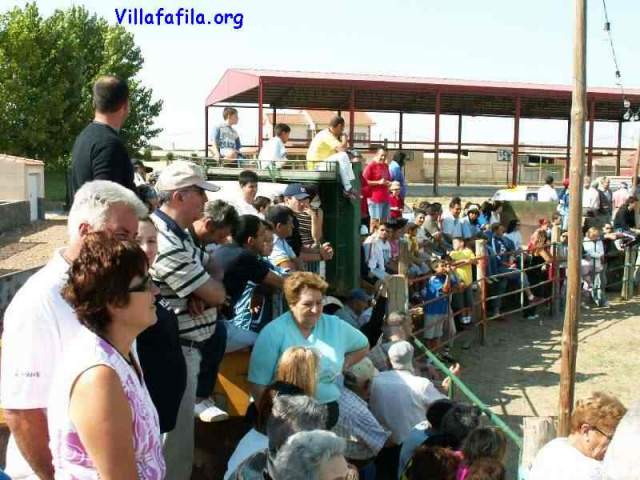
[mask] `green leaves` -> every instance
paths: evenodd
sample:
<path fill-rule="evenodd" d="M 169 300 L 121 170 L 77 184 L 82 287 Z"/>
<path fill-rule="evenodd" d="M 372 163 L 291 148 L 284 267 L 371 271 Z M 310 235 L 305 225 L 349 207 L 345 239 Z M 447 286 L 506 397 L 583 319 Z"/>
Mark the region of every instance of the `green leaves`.
<path fill-rule="evenodd" d="M 106 20 L 88 12 L 85 8 L 75 6 L 63 11 L 58 9 L 47 19 L 42 18 L 35 3 L 31 3 L 22 8 L 15 8 L 0 16 L 0 151 L 45 160 L 49 164 L 64 164 L 63 159 L 69 156 L 75 137 L 93 117 L 91 90 L 94 80 L 103 73 L 116 75 L 128 81 L 131 93 L 130 103 L 131 113 L 123 128 L 122 133 L 130 152 L 137 152 L 162 130 L 153 128 L 153 120 L 160 113 L 162 102 L 153 100 L 152 90 L 140 84 L 135 78 L 142 68 L 144 61 L 140 50 L 135 44 L 133 36 L 121 27 L 109 25 Z"/>

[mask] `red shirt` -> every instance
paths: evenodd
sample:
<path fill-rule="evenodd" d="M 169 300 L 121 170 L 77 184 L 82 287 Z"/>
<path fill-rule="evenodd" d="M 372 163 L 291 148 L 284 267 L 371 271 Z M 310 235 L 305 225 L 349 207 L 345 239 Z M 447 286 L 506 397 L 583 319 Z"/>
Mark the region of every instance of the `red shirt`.
<path fill-rule="evenodd" d="M 390 195 L 388 200 L 390 208 L 390 218 L 402 218 L 402 211 L 404 207 L 404 202 L 402 198 L 398 196 Z M 393 207 L 399 208 L 401 210 L 394 210 Z"/>
<path fill-rule="evenodd" d="M 388 167 L 386 163 L 371 162 L 366 167 L 363 173 L 363 178 L 369 182 L 374 181 L 378 181 L 382 179 L 390 180 L 390 175 Z M 389 200 L 389 194 L 388 185 L 373 185 L 369 184 L 370 198 L 373 203 L 387 203 Z"/>

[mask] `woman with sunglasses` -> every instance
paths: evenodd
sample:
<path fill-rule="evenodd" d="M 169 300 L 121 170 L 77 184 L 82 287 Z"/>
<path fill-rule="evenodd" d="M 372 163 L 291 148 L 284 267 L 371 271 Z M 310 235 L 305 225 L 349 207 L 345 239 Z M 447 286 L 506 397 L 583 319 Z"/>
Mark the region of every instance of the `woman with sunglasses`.
<path fill-rule="evenodd" d="M 577 401 L 571 419 L 571 431 L 568 437 L 560 437 L 553 440 L 546 445 L 538 452 L 528 476 L 528 480 L 602 480 L 602 462 L 609 444 L 618 424 L 626 412 L 626 408 L 616 397 L 600 392 L 595 392 L 588 398 Z"/>
<path fill-rule="evenodd" d="M 67 282 L 63 289 L 63 297 L 70 303 L 83 327 L 68 348 L 54 380 L 48 411 L 50 442 L 56 479 L 159 480 L 164 478 L 165 472 L 158 417 L 145 385 L 137 357 L 131 348 L 135 338 L 145 329 L 156 322 L 154 301 L 157 289 L 147 274 L 148 264 L 145 254 L 135 242 L 118 240 L 104 233 L 92 233 L 87 236 L 79 256 L 71 265 Z"/>

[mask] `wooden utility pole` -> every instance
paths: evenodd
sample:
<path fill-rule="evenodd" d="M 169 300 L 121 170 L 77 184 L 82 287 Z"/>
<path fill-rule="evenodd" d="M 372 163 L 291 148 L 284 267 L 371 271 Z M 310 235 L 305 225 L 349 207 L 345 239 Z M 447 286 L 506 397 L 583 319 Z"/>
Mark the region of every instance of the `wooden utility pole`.
<path fill-rule="evenodd" d="M 633 166 L 632 189 L 631 191 L 634 196 L 638 187 L 637 182 L 639 172 L 640 156 L 640 129 L 638 132 L 637 145 Z"/>
<path fill-rule="evenodd" d="M 578 341 L 577 329 L 580 316 L 580 301 L 581 287 L 580 264 L 582 249 L 582 198 L 585 140 L 585 116 L 587 99 L 586 90 L 586 0 L 575 0 L 575 21 L 573 67 L 573 89 L 571 115 L 572 123 L 571 127 L 572 141 L 571 148 L 569 205 L 568 246 L 567 275 L 568 280 L 562 343 L 560 382 L 559 421 L 558 436 L 568 436 L 570 429 L 570 422 L 574 399 L 576 360 Z"/>

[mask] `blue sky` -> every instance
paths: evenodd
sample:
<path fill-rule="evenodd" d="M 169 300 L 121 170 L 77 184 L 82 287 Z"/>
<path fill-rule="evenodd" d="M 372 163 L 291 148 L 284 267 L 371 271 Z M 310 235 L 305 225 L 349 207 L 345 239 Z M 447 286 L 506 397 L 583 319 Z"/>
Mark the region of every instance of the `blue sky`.
<path fill-rule="evenodd" d="M 244 13 L 244 27 L 239 30 L 222 26 L 127 26 L 140 46 L 146 61 L 141 78 L 165 104 L 157 123 L 165 131 L 153 142 L 164 147 L 191 148 L 203 145 L 203 100 L 226 69 L 233 67 L 388 74 L 490 80 L 571 84 L 572 74 L 573 0 L 401 0 L 393 2 L 379 0 L 268 1 L 260 0 L 120 0 L 45 0 L 37 2 L 43 14 L 75 4 L 82 5 L 115 23 L 115 8 L 174 9 L 181 7 L 193 7 L 204 12 Z M 609 16 L 625 87 L 640 87 L 640 65 L 637 61 L 640 6 L 637 0 L 607 0 Z M 601 1 L 590 0 L 588 15 L 588 84 L 592 86 L 615 86 L 614 67 L 603 27 L 604 17 Z M 509 142 L 512 138 L 512 120 L 465 118 L 463 141 Z M 565 122 L 522 121 L 520 140 L 524 143 L 565 143 Z M 431 139 L 433 135 L 433 118 L 421 115 L 405 117 L 405 138 Z M 374 137 L 394 135 L 397 119 L 395 115 L 375 115 Z M 241 112 L 240 134 L 248 144 L 256 138 L 256 113 Z M 616 126 L 596 124 L 595 145 L 615 145 Z M 454 141 L 456 136 L 456 119 L 444 117 L 442 124 L 441 140 Z M 623 129 L 623 143 L 631 146 L 639 126 L 630 124 Z M 2 5 L 23 5 L 25 1 L 3 0 Z"/>

